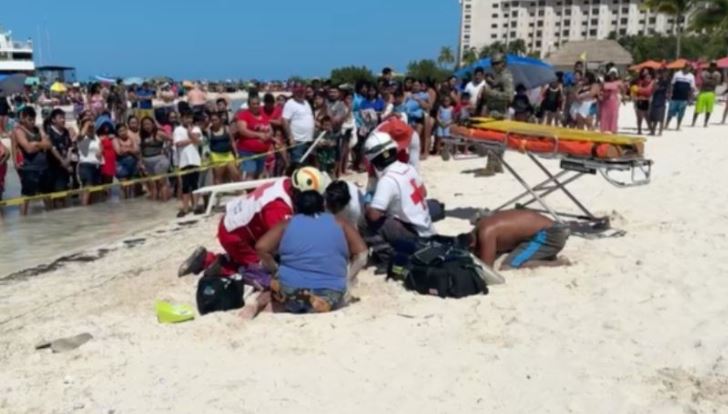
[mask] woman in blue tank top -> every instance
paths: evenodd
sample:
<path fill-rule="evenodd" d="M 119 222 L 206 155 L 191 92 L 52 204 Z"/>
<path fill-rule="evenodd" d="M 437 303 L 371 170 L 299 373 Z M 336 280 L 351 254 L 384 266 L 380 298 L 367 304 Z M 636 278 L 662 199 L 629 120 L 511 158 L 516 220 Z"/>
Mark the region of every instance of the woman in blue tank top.
<path fill-rule="evenodd" d="M 316 191 L 305 191 L 294 196 L 294 206 L 296 213 L 291 219 L 276 226 L 260 239 L 256 245 L 256 250 L 264 265 L 276 275 L 272 287 L 275 299 L 282 304 L 283 310 L 293 313 L 327 312 L 342 306 L 348 283 L 347 273 L 350 258 L 358 256 L 367 250 L 366 245 L 357 231 L 349 224 L 324 211 L 324 197 Z M 275 262 L 273 256 L 277 251 L 280 263 Z"/>

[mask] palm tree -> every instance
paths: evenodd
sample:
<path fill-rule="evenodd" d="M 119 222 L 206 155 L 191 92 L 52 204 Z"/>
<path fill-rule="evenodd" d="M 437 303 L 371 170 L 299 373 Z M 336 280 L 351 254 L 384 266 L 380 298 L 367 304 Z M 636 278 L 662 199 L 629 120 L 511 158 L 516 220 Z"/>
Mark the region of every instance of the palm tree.
<path fill-rule="evenodd" d="M 676 38 L 676 58 L 679 58 L 681 54 L 681 40 L 687 14 L 693 9 L 696 3 L 696 0 L 646 0 L 643 6 L 651 11 L 666 14 L 673 16 L 674 21 L 673 26 Z"/>
<path fill-rule="evenodd" d="M 721 35 L 728 38 L 728 0 L 701 0 L 698 4 L 695 12 L 692 17 L 691 28 L 698 31 L 705 31 L 714 35 Z"/>
<path fill-rule="evenodd" d="M 447 46 L 443 46 L 440 51 L 440 53 L 437 60 L 440 65 L 444 67 L 449 65 L 455 62 L 455 58 L 451 47 Z"/>
<path fill-rule="evenodd" d="M 463 53 L 462 59 L 462 63 L 464 66 L 468 66 L 476 62 L 478 58 L 477 51 L 475 48 L 466 49 Z"/>
<path fill-rule="evenodd" d="M 528 50 L 525 41 L 521 39 L 517 39 L 510 42 L 507 47 L 507 52 L 510 54 L 521 55 L 525 55 Z"/>

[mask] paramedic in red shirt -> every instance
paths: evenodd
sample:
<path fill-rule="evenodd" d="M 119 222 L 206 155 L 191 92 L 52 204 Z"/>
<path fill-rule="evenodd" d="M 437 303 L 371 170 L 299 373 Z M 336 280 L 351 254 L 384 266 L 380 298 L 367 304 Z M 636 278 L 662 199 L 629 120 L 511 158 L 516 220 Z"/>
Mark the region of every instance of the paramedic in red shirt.
<path fill-rule="evenodd" d="M 180 277 L 205 271 L 205 275 L 230 276 L 238 272 L 240 267 L 247 268 L 257 266 L 260 261 L 255 249 L 256 242 L 268 231 L 282 221 L 293 215 L 293 198 L 296 191 L 316 190 L 323 193 L 325 187 L 321 173 L 313 167 L 303 167 L 295 171 L 290 178 L 284 177 L 258 186 L 254 191 L 230 201 L 226 206 L 226 211 L 218 227 L 218 240 L 226 254 L 215 254 L 199 246 L 187 260 L 183 262 L 178 271 Z"/>

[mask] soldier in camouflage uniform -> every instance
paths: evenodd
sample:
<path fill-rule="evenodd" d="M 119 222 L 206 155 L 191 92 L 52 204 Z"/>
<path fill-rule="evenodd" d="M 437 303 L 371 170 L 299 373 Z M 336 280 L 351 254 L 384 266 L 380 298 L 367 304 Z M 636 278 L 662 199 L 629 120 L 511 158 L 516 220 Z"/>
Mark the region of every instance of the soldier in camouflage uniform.
<path fill-rule="evenodd" d="M 482 93 L 485 101 L 486 115 L 496 119 L 505 119 L 508 115 L 508 111 L 512 101 L 514 94 L 513 76 L 506 66 L 506 58 L 503 53 L 497 52 L 491 56 L 491 64 L 493 71 L 493 79 L 487 83 Z M 484 172 L 485 177 L 504 172 L 498 154 L 489 153 L 486 168 Z"/>

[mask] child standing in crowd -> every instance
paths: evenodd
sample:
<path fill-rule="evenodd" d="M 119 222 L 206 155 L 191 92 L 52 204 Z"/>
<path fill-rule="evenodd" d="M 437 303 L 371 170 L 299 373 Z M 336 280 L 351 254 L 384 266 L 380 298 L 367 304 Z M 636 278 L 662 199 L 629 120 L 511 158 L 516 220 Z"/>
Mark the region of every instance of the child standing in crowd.
<path fill-rule="evenodd" d="M 514 120 L 522 122 L 529 122 L 534 113 L 534 109 L 531 103 L 527 94 L 527 88 L 522 84 L 517 85 L 515 90 L 516 94 L 513 99 L 512 103 L 512 107 L 514 112 Z"/>
<path fill-rule="evenodd" d="M 321 131 L 324 135 L 316 148 L 316 157 L 319 170 L 320 170 L 329 174 L 338 176 L 336 166 L 338 158 L 337 147 L 342 135 L 341 132 L 334 131 L 332 120 L 328 117 L 324 117 L 322 120 L 322 129 Z"/>
<path fill-rule="evenodd" d="M 236 163 L 236 158 L 234 150 L 234 144 L 233 137 L 224 121 L 224 112 L 214 112 L 210 114 L 210 127 L 208 135 L 209 138 L 210 160 L 213 166 L 213 185 L 221 184 L 233 181 L 239 179 L 239 175 Z"/>
<path fill-rule="evenodd" d="M 103 159 L 100 172 L 100 180 L 101 184 L 108 184 L 112 183 L 116 174 L 116 152 L 114 146 L 115 137 L 114 136 L 114 128 L 110 117 L 104 115 L 98 118 L 97 118 L 95 123 L 96 133 L 100 140 Z"/>
<path fill-rule="evenodd" d="M 182 124 L 175 128 L 173 136 L 173 141 L 177 154 L 177 164 L 180 173 L 182 173 L 180 180 L 181 192 L 181 208 L 176 217 L 183 217 L 193 211 L 197 204 L 197 197 L 192 193 L 198 188 L 199 180 L 199 171 L 189 171 L 195 170 L 201 166 L 201 159 L 199 149 L 201 142 L 201 132 L 198 127 L 193 126 L 193 116 L 192 112 L 186 112 L 181 115 Z"/>
<path fill-rule="evenodd" d="M 443 95 L 440 107 L 438 108 L 437 117 L 437 125 L 435 137 L 435 148 L 439 151 L 449 151 L 449 147 L 441 148 L 444 143 L 450 139 L 450 127 L 454 121 L 454 108 L 452 104 L 452 98 L 448 95 Z"/>

